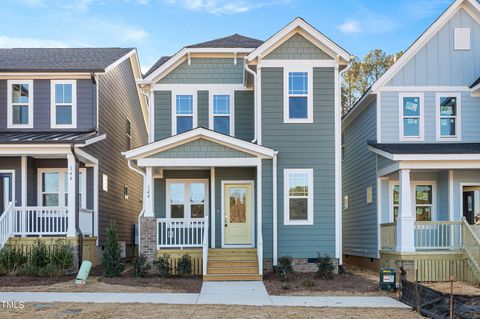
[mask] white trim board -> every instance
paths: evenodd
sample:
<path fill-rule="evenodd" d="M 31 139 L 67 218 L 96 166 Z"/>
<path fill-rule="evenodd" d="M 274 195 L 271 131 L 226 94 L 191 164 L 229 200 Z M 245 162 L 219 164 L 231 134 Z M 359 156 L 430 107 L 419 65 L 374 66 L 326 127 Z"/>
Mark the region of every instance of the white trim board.
<path fill-rule="evenodd" d="M 186 116 L 184 117 L 191 116 L 192 118 L 192 129 L 198 127 L 198 108 L 197 95 L 197 91 L 193 90 L 193 91 L 185 89 L 186 90 L 178 90 L 172 91 L 171 116 L 171 132 L 172 136 L 177 135 L 177 117 L 180 116 Z M 184 114 L 177 114 L 177 96 L 192 96 L 192 115 Z"/>
<path fill-rule="evenodd" d="M 234 166 L 243 167 L 252 167 L 257 166 L 261 159 L 259 158 L 143 158 L 138 160 L 137 165 L 143 167 L 151 167 L 155 166 L 160 167 L 187 167 L 191 168 L 200 167 L 209 167 L 213 166 L 222 167 L 230 167 Z"/>
<path fill-rule="evenodd" d="M 283 183 L 284 183 L 283 195 L 284 199 L 284 225 L 291 226 L 314 225 L 314 171 L 312 168 L 300 169 L 289 169 L 285 168 L 283 171 L 284 179 Z M 294 174 L 296 173 L 307 174 L 308 193 L 307 200 L 307 220 L 291 220 L 289 213 L 289 201 L 290 197 L 289 192 L 289 178 L 290 174 Z"/>
<path fill-rule="evenodd" d="M 242 84 L 153 84 L 153 91 L 177 91 L 175 90 L 182 91 L 192 91 L 213 90 L 233 90 L 248 91 L 252 91 L 254 88 L 247 88 Z"/>
<path fill-rule="evenodd" d="M 43 201 L 42 180 L 43 180 L 42 173 L 58 173 L 59 177 L 59 188 L 57 193 L 59 197 L 57 206 L 66 207 L 65 198 L 64 194 L 68 194 L 65 191 L 65 183 L 64 179 L 65 177 L 65 173 L 68 173 L 68 168 L 37 168 L 37 206 L 44 206 L 42 202 Z M 87 177 L 86 168 L 79 168 L 79 170 L 82 174 L 82 188 L 79 192 L 82 194 L 82 198 L 81 203 L 79 203 L 80 208 L 86 208 L 87 199 Z"/>
<path fill-rule="evenodd" d="M 427 185 L 432 186 L 432 193 L 431 216 L 431 221 L 437 221 L 437 200 L 436 196 L 437 188 L 437 184 L 436 180 L 410 180 L 410 186 L 412 211 L 415 211 L 415 207 L 417 206 L 415 193 L 417 185 Z M 393 188 L 395 185 L 399 185 L 399 180 L 389 180 L 389 190 L 388 199 L 389 209 L 388 207 L 389 215 L 389 221 L 391 224 L 394 220 L 393 205 Z"/>
<path fill-rule="evenodd" d="M 192 203 L 189 201 L 190 197 L 190 185 L 193 183 L 200 183 L 204 184 L 205 199 L 204 206 L 204 216 L 203 218 L 207 216 L 209 211 L 209 179 L 187 179 L 165 179 L 165 215 L 167 219 L 173 218 L 171 216 L 170 186 L 169 186 L 174 183 L 182 183 L 185 185 L 184 194 L 184 203 L 180 203 L 184 205 L 184 218 L 178 218 L 179 221 L 184 220 L 195 220 L 198 218 L 191 218 L 191 207 Z"/>
<path fill-rule="evenodd" d="M 292 124 L 309 124 L 313 123 L 313 68 L 310 66 L 291 66 L 283 68 L 283 92 L 284 96 L 283 107 L 283 123 Z M 307 118 L 290 118 L 289 114 L 290 106 L 289 97 L 304 97 L 306 94 L 289 94 L 289 74 L 294 72 L 307 73 Z"/>

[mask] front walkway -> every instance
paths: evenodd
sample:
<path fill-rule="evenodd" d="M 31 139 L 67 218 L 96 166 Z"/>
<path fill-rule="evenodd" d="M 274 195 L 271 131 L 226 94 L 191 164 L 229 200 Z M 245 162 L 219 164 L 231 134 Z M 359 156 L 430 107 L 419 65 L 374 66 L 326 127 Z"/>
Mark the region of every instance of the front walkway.
<path fill-rule="evenodd" d="M 200 293 L 82 293 L 23 292 L 0 292 L 0 300 L 47 303 L 58 302 L 81 303 L 142 303 L 165 304 L 180 304 L 201 305 L 208 304 L 231 305 L 262 306 L 302 306 L 306 307 L 371 308 L 401 308 L 410 309 L 410 307 L 390 297 L 351 296 L 335 297 L 325 296 L 321 297 L 299 296 L 269 296 L 263 282 L 248 281 L 248 282 L 205 282 Z"/>

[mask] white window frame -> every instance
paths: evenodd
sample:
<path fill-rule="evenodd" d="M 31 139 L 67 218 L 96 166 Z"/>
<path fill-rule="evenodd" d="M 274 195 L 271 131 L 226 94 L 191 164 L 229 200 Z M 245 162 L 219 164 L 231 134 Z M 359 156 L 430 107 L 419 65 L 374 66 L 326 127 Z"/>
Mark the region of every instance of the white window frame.
<path fill-rule="evenodd" d="M 216 115 L 213 113 L 214 109 L 214 96 L 217 95 L 229 95 L 230 99 L 230 132 L 229 136 L 235 136 L 235 122 L 234 118 L 235 114 L 234 97 L 234 91 L 225 89 L 226 90 L 209 90 L 209 129 L 213 131 L 214 131 L 214 116 L 227 116 L 225 115 Z"/>
<path fill-rule="evenodd" d="M 77 128 L 77 89 L 76 80 L 51 80 L 51 107 L 50 111 L 51 117 L 51 128 L 62 128 L 60 129 L 69 128 Z M 72 103 L 56 103 L 56 92 L 55 86 L 58 84 L 68 84 L 72 85 Z M 56 124 L 56 105 L 71 105 L 72 109 L 72 124 Z"/>
<path fill-rule="evenodd" d="M 7 128 L 33 128 L 33 124 L 34 120 L 33 118 L 34 114 L 33 109 L 34 88 L 33 84 L 33 80 L 8 80 L 7 83 L 8 88 L 7 89 Z M 28 124 L 13 124 L 13 112 L 12 93 L 12 84 L 28 84 L 29 88 L 28 105 Z M 23 103 L 14 103 L 18 104 L 25 105 Z"/>
<path fill-rule="evenodd" d="M 399 141 L 424 141 L 424 106 L 425 108 L 424 99 L 424 92 L 403 92 L 399 94 L 399 109 L 398 107 L 399 113 L 398 112 L 399 122 Z M 404 127 L 403 104 L 403 98 L 419 98 L 420 106 L 420 113 L 418 118 L 419 120 L 419 136 L 404 136 Z M 410 116 L 406 118 L 411 118 Z"/>
<path fill-rule="evenodd" d="M 58 190 L 59 198 L 59 203 L 58 207 L 66 207 L 65 198 L 65 182 L 64 178 L 66 173 L 68 173 L 68 168 L 37 168 L 37 205 L 42 207 L 43 203 L 43 194 L 42 187 L 43 177 L 43 173 L 59 173 L 59 192 Z M 86 188 L 86 168 L 79 168 L 79 170 L 82 174 L 80 178 L 82 178 L 82 188 L 79 192 L 82 194 L 82 198 L 81 203 L 79 203 L 80 208 L 86 208 L 86 199 L 87 195 Z"/>
<path fill-rule="evenodd" d="M 313 169 L 309 168 L 310 169 L 284 169 L 284 225 L 314 225 L 314 207 Z M 308 178 L 308 189 L 307 220 L 291 220 L 289 214 L 290 210 L 289 204 L 289 200 L 291 197 L 289 194 L 289 178 L 291 174 L 307 174 Z"/>
<path fill-rule="evenodd" d="M 468 27 L 456 27 L 458 28 L 454 28 L 454 50 L 459 51 L 466 51 L 471 50 L 471 29 Z"/>
<path fill-rule="evenodd" d="M 284 88 L 284 114 L 283 123 L 313 123 L 313 67 L 296 67 L 291 66 L 283 68 Z M 301 95 L 289 94 L 289 72 L 302 72 L 307 73 L 308 88 L 307 97 L 307 119 L 291 119 L 289 116 L 289 96 L 304 96 L 303 94 Z"/>
<path fill-rule="evenodd" d="M 457 141 L 461 140 L 461 127 L 462 129 L 461 120 L 461 93 L 457 92 L 437 92 L 435 97 L 436 121 L 436 141 Z M 440 101 L 441 97 L 455 97 L 457 105 L 456 108 L 456 116 L 450 116 L 447 118 L 456 118 L 456 125 L 455 129 L 456 135 L 452 136 L 441 136 L 440 123 Z"/>
<path fill-rule="evenodd" d="M 167 219 L 184 220 L 204 220 L 205 216 L 209 216 L 209 179 L 166 179 L 166 195 L 165 199 L 166 203 L 166 215 L 165 215 Z M 191 218 L 191 213 L 190 190 L 190 183 L 204 183 L 205 187 L 205 195 L 204 214 L 204 218 Z M 184 195 L 185 202 L 184 203 L 184 218 L 171 218 L 170 191 L 170 184 L 181 183 L 185 184 Z"/>
<path fill-rule="evenodd" d="M 437 220 L 436 211 L 436 204 L 437 206 L 436 197 L 436 181 L 432 180 L 414 180 L 416 181 L 411 181 L 410 186 L 412 207 L 411 208 L 414 213 L 416 219 L 416 196 L 415 191 L 417 185 L 428 185 L 432 187 L 432 201 L 431 208 L 432 206 L 431 217 L 432 222 Z M 399 185 L 399 180 L 390 180 L 389 183 L 389 201 L 388 199 L 389 207 L 389 222 L 394 222 L 394 206 L 400 206 L 398 205 L 394 205 L 393 194 L 394 186 Z M 421 206 L 429 206 L 427 205 L 418 205 Z"/>
<path fill-rule="evenodd" d="M 172 91 L 172 108 L 171 112 L 172 116 L 171 121 L 172 135 L 177 135 L 177 116 L 185 116 L 185 114 L 177 114 L 177 103 L 176 99 L 177 95 L 192 95 L 192 118 L 193 116 L 192 123 L 192 129 L 198 128 L 198 115 L 197 96 L 197 92 L 189 90 L 185 91 L 179 90 L 175 90 L 177 91 Z"/>
<path fill-rule="evenodd" d="M 127 151 L 131 150 L 132 148 L 132 123 L 128 117 L 126 120 L 126 138 L 128 139 L 128 143 L 129 143 Z"/>

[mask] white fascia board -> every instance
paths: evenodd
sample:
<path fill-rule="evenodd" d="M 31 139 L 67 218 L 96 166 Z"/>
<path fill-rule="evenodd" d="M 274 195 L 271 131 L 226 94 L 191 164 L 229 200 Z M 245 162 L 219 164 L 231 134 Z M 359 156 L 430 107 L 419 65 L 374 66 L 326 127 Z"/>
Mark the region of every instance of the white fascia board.
<path fill-rule="evenodd" d="M 66 79 L 64 78 L 73 79 L 91 79 L 91 72 L 0 72 L 0 79 L 14 80 L 21 79 L 47 79 L 51 80 L 56 79 Z M 104 72 L 94 72 L 98 74 Z"/>
<path fill-rule="evenodd" d="M 90 145 L 100 141 L 106 139 L 107 135 L 105 134 L 103 134 L 96 137 L 86 140 L 84 144 L 80 144 L 76 147 L 82 147 Z"/>
<path fill-rule="evenodd" d="M 200 127 L 190 131 L 177 135 L 143 146 L 139 148 L 121 153 L 128 159 L 137 159 L 145 157 L 157 152 L 171 148 L 199 138 L 206 138 L 217 143 L 226 145 L 232 148 L 259 156 L 264 156 L 268 158 L 273 158 L 274 154 L 274 150 L 255 144 L 240 140 L 236 138 L 205 129 Z"/>
<path fill-rule="evenodd" d="M 480 84 L 479 84 L 475 86 L 471 89 L 472 95 L 473 96 L 477 97 L 480 96 Z"/>
<path fill-rule="evenodd" d="M 133 49 L 120 58 L 115 61 L 111 64 L 105 68 L 105 73 L 107 73 L 126 60 L 136 53 L 136 49 Z"/>
<path fill-rule="evenodd" d="M 381 150 L 371 146 L 368 146 L 368 149 L 373 152 L 386 158 L 392 160 L 394 160 L 394 154 L 389 153 L 385 151 Z"/>
<path fill-rule="evenodd" d="M 181 91 L 189 91 L 210 90 L 241 90 L 252 91 L 254 88 L 246 88 L 244 84 L 153 84 L 153 90 L 156 91 L 162 90 Z"/>
<path fill-rule="evenodd" d="M 473 90 L 466 86 L 388 86 L 379 88 L 377 92 L 435 92 L 439 91 L 446 92 L 460 92 L 465 91 L 467 92 Z"/>
<path fill-rule="evenodd" d="M 272 60 L 268 59 L 266 60 L 262 60 L 259 64 L 260 67 L 284 67 L 305 68 L 310 67 L 308 68 L 315 67 L 336 67 L 337 63 L 334 59 L 324 60 Z"/>
<path fill-rule="evenodd" d="M 391 66 L 372 86 L 372 91 L 377 92 L 401 70 L 428 42 L 450 19 L 461 7 L 465 3 L 469 4 L 479 12 L 480 12 L 480 4 L 475 0 L 456 0 L 418 39 L 414 42 L 398 60 L 398 61 Z"/>
<path fill-rule="evenodd" d="M 253 167 L 257 166 L 261 160 L 260 158 L 143 158 L 137 160 L 137 165 L 141 167 L 191 167 L 189 168 L 196 167 Z"/>
<path fill-rule="evenodd" d="M 351 58 L 351 55 L 323 34 L 317 30 L 300 18 L 297 18 L 294 20 L 270 38 L 247 56 L 249 62 L 253 61 L 254 59 L 258 57 L 272 46 L 276 45 L 280 41 L 288 34 L 297 28 L 300 28 L 312 36 L 331 50 L 348 62 Z"/>
<path fill-rule="evenodd" d="M 410 170 L 417 169 L 476 169 L 480 168 L 480 160 L 439 160 L 421 161 L 417 161 L 411 160 L 413 161 L 403 161 L 399 162 L 399 169 L 412 169 Z"/>
<path fill-rule="evenodd" d="M 70 144 L 40 144 L 36 145 L 28 144 L 4 144 L 0 146 L 0 154 L 3 156 L 9 155 L 8 156 L 16 155 L 14 156 L 31 155 L 62 155 L 71 154 Z"/>
<path fill-rule="evenodd" d="M 405 161 L 409 162 L 414 161 L 455 161 L 462 162 L 476 160 L 480 161 L 480 154 L 394 154 L 369 146 L 369 150 L 390 160 L 395 161 Z M 419 143 L 419 146 L 423 145 Z"/>

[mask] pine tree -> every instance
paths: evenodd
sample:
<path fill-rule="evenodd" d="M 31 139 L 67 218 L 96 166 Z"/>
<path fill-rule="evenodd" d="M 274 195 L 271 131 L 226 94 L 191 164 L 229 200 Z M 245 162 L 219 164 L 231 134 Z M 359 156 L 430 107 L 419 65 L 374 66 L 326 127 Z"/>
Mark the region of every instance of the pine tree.
<path fill-rule="evenodd" d="M 121 258 L 121 248 L 118 239 L 118 235 L 115 227 L 112 222 L 107 229 L 107 236 L 105 248 L 103 252 L 102 267 L 103 265 L 103 272 L 106 277 L 119 277 L 124 268 Z"/>

